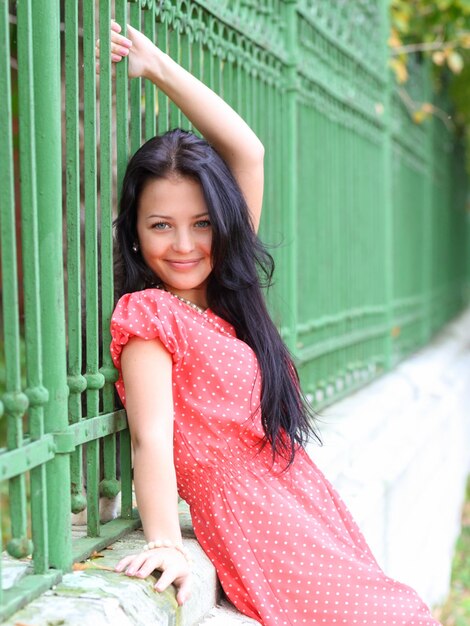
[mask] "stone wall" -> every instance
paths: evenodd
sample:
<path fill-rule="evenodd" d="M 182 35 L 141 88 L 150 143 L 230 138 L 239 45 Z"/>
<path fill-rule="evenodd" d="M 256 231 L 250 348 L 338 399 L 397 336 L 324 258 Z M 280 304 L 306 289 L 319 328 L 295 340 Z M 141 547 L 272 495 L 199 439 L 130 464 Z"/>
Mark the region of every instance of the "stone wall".
<path fill-rule="evenodd" d="M 467 477 L 470 471 L 470 309 L 442 330 L 429 345 L 375 382 L 322 412 L 319 423 L 325 445 L 321 448 L 313 444 L 309 449 L 310 455 L 338 490 L 356 518 L 380 564 L 389 575 L 413 586 L 430 606 L 441 602 L 447 595 L 454 547 L 460 528 L 460 517 Z"/>

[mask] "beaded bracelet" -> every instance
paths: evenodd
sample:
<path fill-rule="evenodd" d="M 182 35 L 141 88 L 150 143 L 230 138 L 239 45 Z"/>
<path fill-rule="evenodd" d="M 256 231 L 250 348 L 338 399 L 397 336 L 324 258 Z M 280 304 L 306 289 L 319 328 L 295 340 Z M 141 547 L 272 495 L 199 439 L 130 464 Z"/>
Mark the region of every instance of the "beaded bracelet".
<path fill-rule="evenodd" d="M 144 545 L 143 550 L 146 551 L 159 548 L 167 548 L 174 549 L 181 553 L 190 564 L 192 560 L 189 552 L 182 544 L 178 543 L 173 543 L 169 540 L 158 540 L 151 541 Z"/>

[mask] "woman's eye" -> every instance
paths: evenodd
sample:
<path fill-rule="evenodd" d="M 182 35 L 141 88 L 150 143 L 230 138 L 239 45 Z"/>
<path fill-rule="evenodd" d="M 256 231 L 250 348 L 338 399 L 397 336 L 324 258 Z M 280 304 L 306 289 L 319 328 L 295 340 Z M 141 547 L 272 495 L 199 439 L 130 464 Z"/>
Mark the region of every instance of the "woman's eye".
<path fill-rule="evenodd" d="M 207 228 L 211 226 L 211 222 L 208 220 L 200 220 L 194 225 L 199 228 Z"/>
<path fill-rule="evenodd" d="M 169 224 L 165 222 L 157 222 L 152 225 L 152 228 L 156 230 L 166 230 L 168 227 L 169 229 Z"/>

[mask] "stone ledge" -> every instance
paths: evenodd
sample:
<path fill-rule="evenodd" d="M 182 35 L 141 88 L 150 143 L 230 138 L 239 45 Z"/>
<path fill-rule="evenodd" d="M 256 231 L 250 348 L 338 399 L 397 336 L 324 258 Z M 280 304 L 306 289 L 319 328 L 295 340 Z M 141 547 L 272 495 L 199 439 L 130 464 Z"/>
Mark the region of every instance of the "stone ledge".
<path fill-rule="evenodd" d="M 228 602 L 224 600 L 221 604 L 213 609 L 197 626 L 252 626 L 259 625 L 259 622 L 244 615 L 239 612 Z"/>
<path fill-rule="evenodd" d="M 49 626 L 57 624 L 70 626 L 160 626 L 191 626 L 204 618 L 220 600 L 220 589 L 215 570 L 195 539 L 185 538 L 184 542 L 194 560 L 193 589 L 191 599 L 182 607 L 177 606 L 173 587 L 162 593 L 154 592 L 153 585 L 158 579 L 153 575 L 144 580 L 129 577 L 113 572 L 115 564 L 125 555 L 140 550 L 145 542 L 142 531 L 134 531 L 100 553 L 100 557 L 86 561 L 79 569 L 65 575 L 60 583 L 13 615 L 5 624 L 11 626 L 20 623 L 26 626 Z"/>

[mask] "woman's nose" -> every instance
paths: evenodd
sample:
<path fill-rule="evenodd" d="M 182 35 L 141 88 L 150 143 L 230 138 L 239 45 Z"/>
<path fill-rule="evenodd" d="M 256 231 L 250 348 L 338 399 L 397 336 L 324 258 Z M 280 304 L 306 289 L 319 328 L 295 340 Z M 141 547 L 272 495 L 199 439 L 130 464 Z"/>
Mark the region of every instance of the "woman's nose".
<path fill-rule="evenodd" d="M 176 232 L 175 237 L 173 243 L 173 247 L 175 251 L 182 253 L 186 253 L 190 252 L 194 249 L 194 245 L 193 238 L 191 234 L 188 230 L 184 229 Z"/>

